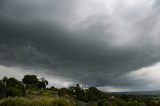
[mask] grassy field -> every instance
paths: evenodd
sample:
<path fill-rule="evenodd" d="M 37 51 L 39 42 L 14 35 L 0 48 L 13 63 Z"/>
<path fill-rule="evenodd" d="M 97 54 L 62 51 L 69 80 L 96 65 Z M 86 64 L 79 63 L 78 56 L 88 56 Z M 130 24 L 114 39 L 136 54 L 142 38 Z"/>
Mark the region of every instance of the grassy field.
<path fill-rule="evenodd" d="M 68 95 L 65 95 L 62 97 L 59 96 L 57 91 L 47 90 L 28 90 L 26 96 L 24 97 L 11 97 L 5 98 L 2 100 L 0 100 L 0 106 L 160 106 L 160 97 L 144 97 L 144 98 L 140 96 L 128 96 L 126 97 L 131 99 L 128 102 L 124 101 L 124 95 L 114 95 L 114 98 L 108 98 L 100 99 L 97 101 L 92 101 L 86 102 L 78 100 Z M 107 97 L 111 97 L 113 96 L 109 96 Z"/>
<path fill-rule="evenodd" d="M 40 91 L 31 91 L 24 97 L 9 97 L 4 99 L 0 101 L 0 106 L 76 106 L 76 105 L 73 99 L 65 97 L 58 97 L 60 96 L 56 95 L 56 92 L 48 91 L 38 90 Z"/>
<path fill-rule="evenodd" d="M 56 97 L 40 96 L 35 96 L 33 97 L 32 95 L 32 98 L 16 97 L 10 97 L 0 101 L 0 106 L 76 106 L 75 102 L 66 98 L 62 97 L 64 98 L 60 97 Z"/>

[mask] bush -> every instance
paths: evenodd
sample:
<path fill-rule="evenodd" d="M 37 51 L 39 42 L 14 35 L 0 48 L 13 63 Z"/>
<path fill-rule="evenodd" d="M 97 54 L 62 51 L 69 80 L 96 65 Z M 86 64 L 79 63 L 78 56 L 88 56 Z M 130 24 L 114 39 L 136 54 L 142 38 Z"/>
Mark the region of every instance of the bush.
<path fill-rule="evenodd" d="M 100 99 L 98 102 L 98 106 L 115 106 L 113 105 L 112 104 L 112 103 L 105 99 Z"/>
<path fill-rule="evenodd" d="M 127 104 L 127 106 L 139 106 L 137 101 L 129 101 Z"/>
<path fill-rule="evenodd" d="M 8 96 L 25 96 L 26 92 L 24 85 L 19 81 L 17 79 L 13 78 L 9 78 L 6 83 L 7 92 L 6 90 L 7 97 Z"/>
<path fill-rule="evenodd" d="M 7 95 L 10 96 L 21 96 L 22 94 L 20 90 L 16 88 L 12 87 L 11 87 L 7 89 Z"/>
<path fill-rule="evenodd" d="M 7 96 L 14 96 L 12 97 L 19 96 L 25 96 L 26 92 L 25 88 L 21 85 L 15 85 L 17 86 L 7 88 Z"/>
<path fill-rule="evenodd" d="M 97 102 L 93 101 L 92 101 L 88 103 L 87 106 L 98 106 Z"/>

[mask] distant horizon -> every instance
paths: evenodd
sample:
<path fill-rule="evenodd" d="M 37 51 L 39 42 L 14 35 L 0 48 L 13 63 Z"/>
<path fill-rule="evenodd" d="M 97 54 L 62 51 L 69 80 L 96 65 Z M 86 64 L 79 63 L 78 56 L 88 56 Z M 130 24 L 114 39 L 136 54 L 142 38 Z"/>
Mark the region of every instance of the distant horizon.
<path fill-rule="evenodd" d="M 110 88 L 109 86 L 107 90 L 107 88 L 104 89 L 102 86 L 102 88 L 100 87 L 96 87 L 98 89 L 104 92 L 113 93 L 129 93 L 144 92 L 160 92 L 160 90 L 156 89 L 152 90 L 125 90 L 124 88 L 114 87 L 113 88 L 115 89 L 110 89 L 113 87 Z M 53 87 L 60 88 L 68 88 L 72 86 L 77 86 L 75 85 L 80 84 L 80 88 L 81 86 L 84 90 L 84 88 L 87 89 L 90 87 L 94 87 L 96 86 L 87 86 L 79 83 L 75 83 L 70 85 L 64 86 L 58 87 L 60 86 L 55 86 L 54 84 L 52 85 L 49 81 L 49 85 L 47 85 L 47 88 Z M 35 75 L 38 76 L 36 77 L 40 79 L 41 78 L 45 78 L 46 80 L 49 78 L 45 77 L 41 76 L 41 77 L 36 75 L 37 74 L 24 74 L 23 77 L 19 78 L 18 79 L 19 81 L 23 81 L 22 80 L 25 75 Z M 2 76 L 4 77 L 0 77 L 0 79 L 1 79 L 5 77 L 10 78 L 16 78 L 17 80 L 16 76 Z M 158 95 L 160 95 L 159 93 Z"/>

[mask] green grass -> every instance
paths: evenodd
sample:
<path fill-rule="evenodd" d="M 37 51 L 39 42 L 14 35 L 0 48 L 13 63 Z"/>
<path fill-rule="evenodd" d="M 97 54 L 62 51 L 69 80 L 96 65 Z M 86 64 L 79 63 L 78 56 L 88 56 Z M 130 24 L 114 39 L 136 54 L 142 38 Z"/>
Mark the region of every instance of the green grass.
<path fill-rule="evenodd" d="M 0 106 L 75 106 L 75 103 L 71 100 L 65 98 L 55 97 L 40 96 L 38 97 L 39 96 L 32 98 L 28 99 L 30 98 L 18 97 L 11 97 L 4 99 L 1 103 L 0 101 Z"/>
<path fill-rule="evenodd" d="M 51 97 L 56 95 L 57 97 L 58 93 L 59 92 L 48 90 L 27 90 L 27 95 L 33 95 L 40 96 L 44 95 L 42 96 L 47 96 Z"/>

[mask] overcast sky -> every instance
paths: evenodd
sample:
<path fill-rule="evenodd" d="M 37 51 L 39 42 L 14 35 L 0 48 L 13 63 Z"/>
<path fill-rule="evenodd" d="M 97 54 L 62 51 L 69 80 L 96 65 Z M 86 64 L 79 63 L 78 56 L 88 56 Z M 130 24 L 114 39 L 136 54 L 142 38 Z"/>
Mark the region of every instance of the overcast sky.
<path fill-rule="evenodd" d="M 4 76 L 13 77 L 20 79 L 26 74 L 35 74 L 39 77 L 44 77 L 50 82 L 50 86 L 53 85 L 57 87 L 66 87 L 78 83 L 88 86 L 94 86 L 105 91 L 111 91 L 156 90 L 160 90 L 160 14 L 160 4 L 159 0 L 0 0 L 0 79 Z"/>

